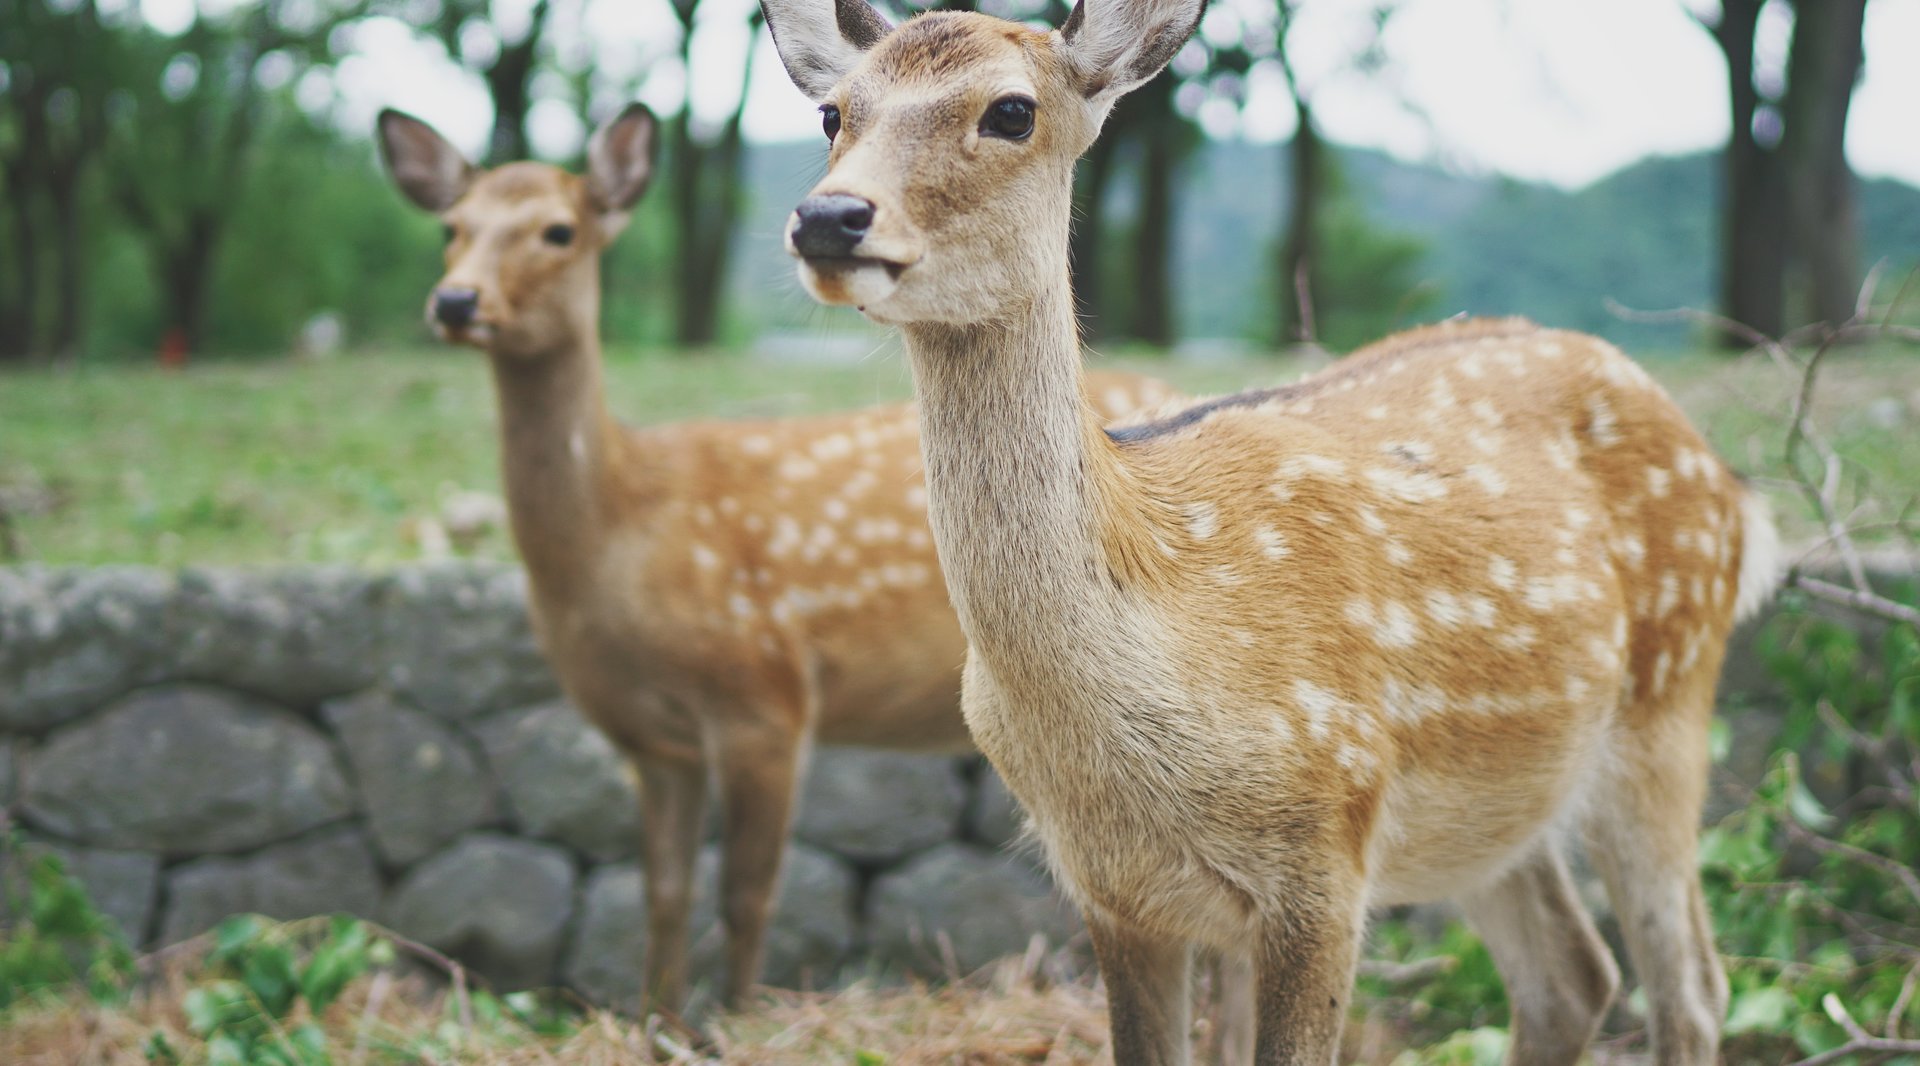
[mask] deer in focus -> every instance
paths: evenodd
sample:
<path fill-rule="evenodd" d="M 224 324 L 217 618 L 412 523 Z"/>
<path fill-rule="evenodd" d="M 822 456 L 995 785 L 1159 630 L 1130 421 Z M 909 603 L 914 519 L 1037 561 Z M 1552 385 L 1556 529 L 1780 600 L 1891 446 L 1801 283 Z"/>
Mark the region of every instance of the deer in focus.
<path fill-rule="evenodd" d="M 973 737 L 1023 804 L 1057 878 L 1083 910 L 1106 985 L 1115 1059 L 1121 1066 L 1187 1062 L 1187 985 L 1193 948 L 1251 952 L 1259 1063 L 1334 1062 L 1369 907 L 1458 899 L 1504 975 L 1512 1005 L 1511 1064 L 1578 1062 L 1618 987 L 1619 970 L 1573 890 L 1563 850 L 1580 840 L 1601 874 L 1647 997 L 1654 1062 L 1712 1063 L 1728 995 L 1694 864 L 1714 691 L 1729 631 L 1771 593 L 1779 554 L 1766 506 L 1734 476 L 1639 365 L 1600 339 L 1512 320 L 1455 321 L 1386 338 L 1297 385 L 1200 401 L 1126 428 L 1105 428 L 1086 411 L 1067 261 L 1071 171 L 1119 97 L 1160 71 L 1197 26 L 1203 0 L 1082 0 L 1051 33 L 976 13 L 927 13 L 894 28 L 862 0 L 762 0 L 777 47 L 792 79 L 819 106 L 831 145 L 827 172 L 791 216 L 786 243 L 811 294 L 901 330 L 919 398 L 930 516 L 943 573 L 970 645 L 962 708 Z"/>
<path fill-rule="evenodd" d="M 626 755 L 639 776 L 647 931 L 643 976 L 649 1005 L 677 1010 L 687 999 L 691 882 L 710 787 L 720 804 L 726 1004 L 736 1004 L 757 978 L 799 774 L 813 742 L 961 753 L 972 750 L 957 707 L 964 642 L 945 594 L 926 522 L 915 410 L 903 404 L 826 417 L 625 427 L 609 414 L 602 390 L 599 257 L 622 229 L 652 174 L 655 118 L 634 104 L 593 134 L 584 176 L 532 161 L 479 170 L 427 124 L 391 109 L 378 118 L 382 158 L 401 192 L 446 224 L 445 272 L 428 299 L 427 319 L 443 339 L 484 350 L 495 383 L 510 529 L 529 578 L 531 616 L 541 645 L 572 703 Z M 1116 415 L 1172 394 L 1151 378 L 1105 374 L 1098 396 Z"/>

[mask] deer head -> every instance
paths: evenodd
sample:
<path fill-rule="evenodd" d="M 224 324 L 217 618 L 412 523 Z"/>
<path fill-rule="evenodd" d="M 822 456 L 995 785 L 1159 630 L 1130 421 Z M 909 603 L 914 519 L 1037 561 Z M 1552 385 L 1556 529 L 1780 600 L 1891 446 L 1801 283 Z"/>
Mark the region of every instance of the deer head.
<path fill-rule="evenodd" d="M 762 0 L 779 54 L 795 83 L 819 104 L 830 147 L 828 172 L 792 215 L 785 238 L 805 286 L 822 303 L 854 305 L 877 322 L 962 324 L 1006 319 L 1017 312 L 1025 296 L 1066 272 L 1072 163 L 1092 142 L 1116 99 L 1155 75 L 1192 34 L 1206 0 L 1082 0 L 1059 30 L 1046 32 L 976 13 L 926 13 L 893 30 L 864 0 Z"/>
<path fill-rule="evenodd" d="M 379 117 L 379 141 L 385 166 L 404 195 L 414 204 L 441 217 L 446 230 L 445 273 L 428 298 L 426 320 L 444 340 L 477 346 L 500 355 L 534 357 L 567 348 L 598 325 L 598 255 L 625 226 L 629 212 L 645 190 L 652 170 L 655 119 L 644 105 L 632 104 L 596 132 L 588 145 L 588 173 L 582 177 L 543 163 L 515 162 L 488 171 L 475 167 L 429 125 L 400 112 L 386 109 Z"/>

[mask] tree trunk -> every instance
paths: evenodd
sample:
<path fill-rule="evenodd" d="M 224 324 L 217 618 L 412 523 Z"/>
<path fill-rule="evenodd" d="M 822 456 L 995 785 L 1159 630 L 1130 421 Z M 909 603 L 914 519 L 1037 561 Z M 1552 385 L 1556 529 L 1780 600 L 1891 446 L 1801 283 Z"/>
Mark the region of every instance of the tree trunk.
<path fill-rule="evenodd" d="M 1174 121 L 1169 98 L 1166 115 L 1157 114 L 1141 127 L 1140 202 L 1133 242 L 1134 288 L 1131 302 L 1133 309 L 1131 332 L 1137 340 L 1167 348 L 1175 342 L 1173 304 L 1170 286 L 1174 172 L 1177 161 Z"/>
<path fill-rule="evenodd" d="M 1773 144 L 1764 143 L 1755 125 L 1763 104 L 1754 81 L 1754 37 L 1763 0 L 1723 0 L 1721 19 L 1712 34 L 1725 56 L 1731 105 L 1731 132 L 1723 155 L 1719 285 L 1721 314 L 1772 337 L 1784 332 L 1784 288 L 1787 246 L 1786 201 L 1781 162 Z M 1722 347 L 1744 349 L 1749 344 L 1743 335 L 1726 330 L 1715 338 Z"/>
<path fill-rule="evenodd" d="M 1323 144 L 1315 127 L 1310 106 L 1296 94 L 1297 129 L 1287 151 L 1291 181 L 1288 196 L 1287 228 L 1280 255 L 1279 272 L 1282 342 L 1314 340 L 1315 332 L 1312 304 L 1318 252 L 1317 230 L 1323 178 Z"/>
<path fill-rule="evenodd" d="M 532 10 L 527 34 L 518 42 L 503 45 L 497 58 L 484 74 L 495 111 L 485 165 L 495 166 L 528 158 L 531 154 L 527 131 L 527 118 L 532 104 L 531 81 L 538 59 L 538 51 L 550 9 L 548 0 L 540 0 Z"/>
<path fill-rule="evenodd" d="M 1807 282 L 1810 320 L 1838 324 L 1852 317 L 1860 283 L 1861 253 L 1854 181 L 1844 151 L 1846 123 L 1852 95 L 1863 61 L 1863 25 L 1866 0 L 1821 0 L 1796 4 L 1796 22 L 1789 65 L 1785 136 L 1782 142 L 1794 253 Z"/>
<path fill-rule="evenodd" d="M 1096 340 L 1111 333 L 1113 325 L 1108 314 L 1102 259 L 1104 228 L 1103 208 L 1113 172 L 1112 164 L 1117 137 L 1103 137 L 1095 140 L 1076 170 L 1074 225 L 1070 239 L 1070 271 L 1083 339 Z"/>
<path fill-rule="evenodd" d="M 55 361 L 70 362 L 77 358 L 80 336 L 83 301 L 85 243 L 79 207 L 79 173 L 71 171 L 55 181 L 50 191 L 54 215 L 56 301 L 48 351 Z"/>
<path fill-rule="evenodd" d="M 158 260 L 163 274 L 162 282 L 166 303 L 166 318 L 170 330 L 179 330 L 187 353 L 199 353 L 207 338 L 213 270 L 220 226 L 209 212 L 197 212 L 187 221 L 178 244 L 167 249 Z"/>
<path fill-rule="evenodd" d="M 0 362 L 21 363 L 28 361 L 34 353 L 35 329 L 39 299 L 39 255 L 36 237 L 37 223 L 32 206 L 33 196 L 20 168 L 9 172 L 5 198 L 12 208 L 11 243 L 11 291 L 0 311 Z"/>

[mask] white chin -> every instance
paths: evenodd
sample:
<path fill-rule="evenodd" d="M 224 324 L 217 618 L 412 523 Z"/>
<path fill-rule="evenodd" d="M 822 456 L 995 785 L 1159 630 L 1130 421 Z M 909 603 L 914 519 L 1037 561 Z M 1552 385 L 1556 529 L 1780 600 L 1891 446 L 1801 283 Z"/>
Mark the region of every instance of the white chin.
<path fill-rule="evenodd" d="M 892 270 L 880 263 L 871 261 L 855 261 L 847 265 L 818 266 L 803 260 L 798 267 L 800 279 L 810 294 L 824 304 L 853 306 L 864 311 L 884 302 L 898 290 L 899 283 Z"/>

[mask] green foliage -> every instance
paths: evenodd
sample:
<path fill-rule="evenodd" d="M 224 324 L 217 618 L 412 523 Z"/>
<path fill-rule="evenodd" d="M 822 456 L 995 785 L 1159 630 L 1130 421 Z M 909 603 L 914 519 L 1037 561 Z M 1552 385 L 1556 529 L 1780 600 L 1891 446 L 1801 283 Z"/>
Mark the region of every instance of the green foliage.
<path fill-rule="evenodd" d="M 82 886 L 66 872 L 60 859 L 50 851 L 21 843 L 15 834 L 0 838 L 0 915 L 11 915 L 10 923 L 0 921 L 0 1012 L 31 996 L 81 985 L 92 998 L 103 1001 L 118 998 L 132 973 L 133 956 L 115 924 L 93 906 Z"/>
<path fill-rule="evenodd" d="M 327 1036 L 318 1022 L 350 982 L 395 958 L 391 942 L 371 936 L 363 922 L 343 916 L 330 919 L 322 936 L 310 936 L 311 923 L 279 925 L 250 914 L 224 920 L 213 932 L 213 945 L 206 957 L 207 978 L 188 991 L 182 1002 L 190 1033 L 205 1042 L 207 1063 L 225 1066 L 327 1066 L 331 1061 Z M 156 1032 L 149 1043 L 149 1056 L 159 1061 L 176 1061 L 178 1056 L 162 1035 Z"/>

